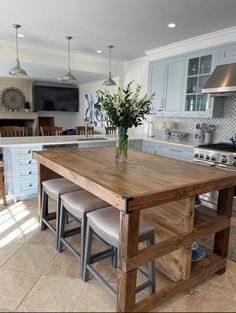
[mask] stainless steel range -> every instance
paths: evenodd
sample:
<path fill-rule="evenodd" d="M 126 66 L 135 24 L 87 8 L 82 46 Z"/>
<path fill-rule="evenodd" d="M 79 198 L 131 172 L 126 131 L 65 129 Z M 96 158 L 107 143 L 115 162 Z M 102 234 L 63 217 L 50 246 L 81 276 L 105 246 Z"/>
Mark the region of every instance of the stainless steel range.
<path fill-rule="evenodd" d="M 194 161 L 202 164 L 208 166 L 219 168 L 232 171 L 236 171 L 236 147 L 231 144 L 227 143 L 220 143 L 216 144 L 200 145 L 194 149 Z M 217 202 L 218 196 L 218 192 L 206 193 L 208 194 L 201 195 L 201 199 L 206 201 L 213 205 L 209 205 L 214 208 Z M 236 212 L 236 188 L 234 188 L 234 209 Z"/>

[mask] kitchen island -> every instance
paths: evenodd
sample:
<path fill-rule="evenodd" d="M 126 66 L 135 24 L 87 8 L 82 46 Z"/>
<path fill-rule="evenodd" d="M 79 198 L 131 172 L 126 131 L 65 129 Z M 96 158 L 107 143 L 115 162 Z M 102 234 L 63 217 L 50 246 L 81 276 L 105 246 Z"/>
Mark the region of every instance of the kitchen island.
<path fill-rule="evenodd" d="M 61 148 L 93 148 L 115 146 L 115 136 L 113 135 L 97 134 L 86 137 L 82 135 L 62 136 L 42 136 L 20 137 L 6 137 L 0 138 L 0 145 L 3 149 L 4 160 L 5 186 L 6 191 L 15 201 L 31 199 L 37 197 L 38 181 L 37 162 L 32 159 L 32 152 L 60 147 Z M 193 143 L 181 141 L 179 142 L 168 140 L 158 137 L 143 137 L 139 136 L 130 136 L 129 144 L 130 148 L 141 151 L 160 154 L 193 161 Z"/>
<path fill-rule="evenodd" d="M 129 159 L 127 163 L 115 163 L 114 148 L 101 148 L 97 149 L 59 150 L 51 150 L 33 153 L 33 157 L 39 162 L 39 211 L 41 207 L 41 182 L 48 178 L 49 171 L 53 171 L 94 194 L 112 205 L 120 211 L 120 222 L 119 261 L 117 280 L 118 287 L 117 312 L 142 312 L 151 310 L 177 293 L 189 288 L 210 276 L 214 273 L 221 274 L 225 273 L 228 248 L 233 195 L 233 188 L 236 184 L 236 174 L 232 172 L 210 168 L 205 166 L 155 155 L 148 155 L 144 153 L 129 150 Z M 153 294 L 136 303 L 136 290 L 137 268 L 150 261 L 159 258 L 183 247 L 190 248 L 192 243 L 196 240 L 200 240 L 215 233 L 213 250 L 209 251 L 206 259 L 194 264 L 189 260 L 189 275 L 158 290 Z M 153 216 L 159 210 L 159 206 L 168 203 L 176 203 L 180 201 L 184 204 L 183 209 L 191 212 L 192 228 L 180 230 L 172 237 L 145 248 L 138 246 L 139 222 L 141 214 L 151 208 Z M 218 208 L 216 213 L 205 214 L 206 218 L 200 216 L 207 212 L 197 212 L 194 206 L 194 195 L 219 190 Z M 169 221 L 170 226 L 173 221 Z"/>

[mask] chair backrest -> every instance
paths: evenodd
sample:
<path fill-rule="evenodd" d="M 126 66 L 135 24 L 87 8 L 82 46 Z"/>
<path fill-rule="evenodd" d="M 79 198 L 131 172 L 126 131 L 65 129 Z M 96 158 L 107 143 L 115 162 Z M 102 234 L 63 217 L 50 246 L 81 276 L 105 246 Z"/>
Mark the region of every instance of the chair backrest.
<path fill-rule="evenodd" d="M 85 135 L 86 130 L 86 126 L 79 126 L 77 127 L 76 128 L 76 134 L 79 135 Z M 94 126 L 87 126 L 87 134 L 94 134 Z"/>
<path fill-rule="evenodd" d="M 41 126 L 40 129 L 41 135 L 44 136 L 60 136 L 62 135 L 63 127 L 51 126 Z"/>
<path fill-rule="evenodd" d="M 107 135 L 112 134 L 116 134 L 116 127 L 105 127 L 105 130 L 106 134 L 109 134 Z"/>
<path fill-rule="evenodd" d="M 0 127 L 0 136 L 3 137 L 21 137 L 25 136 L 25 127 L 13 126 L 2 126 L 4 127 Z"/>

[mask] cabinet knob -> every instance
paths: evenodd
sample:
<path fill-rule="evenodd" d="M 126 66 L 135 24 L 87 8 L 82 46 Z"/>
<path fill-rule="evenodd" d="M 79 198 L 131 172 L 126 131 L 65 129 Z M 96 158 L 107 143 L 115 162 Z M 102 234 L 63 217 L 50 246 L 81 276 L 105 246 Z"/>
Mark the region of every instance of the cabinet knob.
<path fill-rule="evenodd" d="M 31 160 L 27 163 L 31 164 L 32 162 L 32 160 Z"/>
<path fill-rule="evenodd" d="M 29 171 L 29 175 L 33 174 L 32 173 L 32 171 Z"/>
<path fill-rule="evenodd" d="M 32 151 L 33 150 L 28 150 L 28 154 L 30 154 Z"/>
<path fill-rule="evenodd" d="M 32 187 L 32 184 L 29 184 L 29 187 Z"/>

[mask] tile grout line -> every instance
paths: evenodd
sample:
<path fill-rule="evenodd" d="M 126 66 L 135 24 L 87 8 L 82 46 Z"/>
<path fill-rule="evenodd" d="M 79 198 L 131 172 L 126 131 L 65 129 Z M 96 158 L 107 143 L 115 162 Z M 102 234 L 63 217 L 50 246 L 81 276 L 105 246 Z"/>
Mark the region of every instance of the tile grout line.
<path fill-rule="evenodd" d="M 43 277 L 45 273 L 46 273 L 49 268 L 53 263 L 55 260 L 57 256 L 57 253 L 54 258 L 51 261 L 45 270 L 39 277 L 36 281 L 35 283 L 28 292 L 27 292 L 25 296 L 20 302 L 17 306 L 15 310 L 16 312 L 20 306 L 28 296 L 32 291 L 33 289 Z"/>
<path fill-rule="evenodd" d="M 81 293 L 77 302 L 73 311 L 73 312 L 77 312 L 75 311 L 79 304 L 80 304 L 81 300 L 82 297 L 84 293 L 88 283 L 83 282 L 85 283 L 85 285 Z"/>

